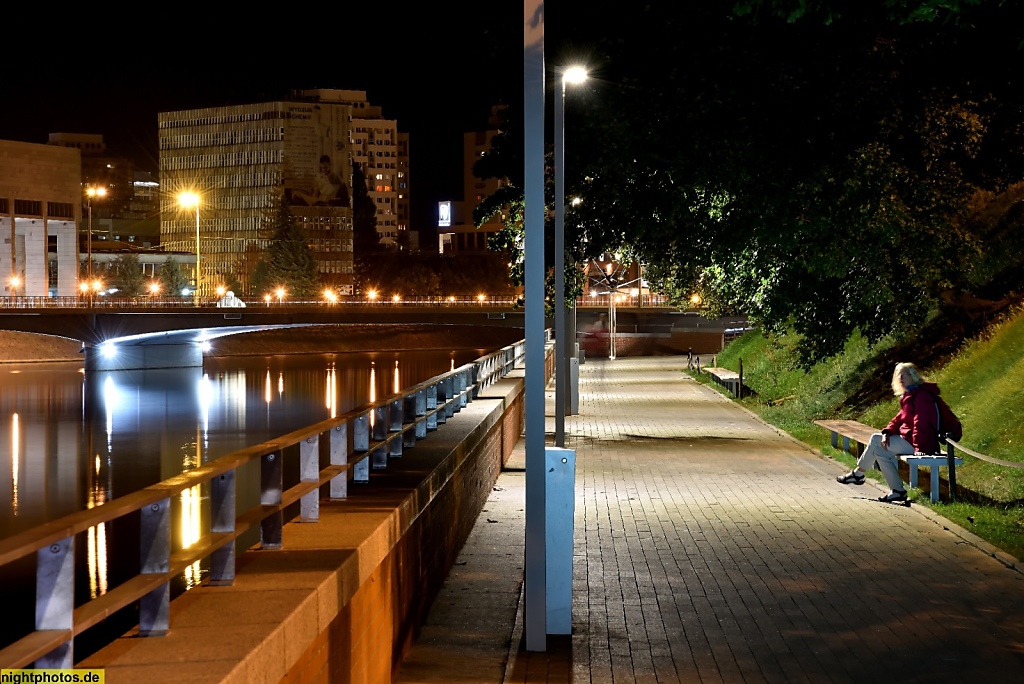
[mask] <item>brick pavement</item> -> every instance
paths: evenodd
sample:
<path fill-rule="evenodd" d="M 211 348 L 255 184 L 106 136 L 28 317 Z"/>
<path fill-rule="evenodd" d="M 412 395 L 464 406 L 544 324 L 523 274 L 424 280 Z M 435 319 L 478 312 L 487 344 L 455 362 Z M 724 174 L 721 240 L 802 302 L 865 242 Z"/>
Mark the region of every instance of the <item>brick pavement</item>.
<path fill-rule="evenodd" d="M 906 508 L 873 501 L 881 489 L 838 485 L 833 478 L 841 469 L 726 399 L 682 375 L 678 356 L 589 361 L 581 369 L 581 412 L 566 421 L 567 446 L 577 448 L 573 636 L 549 641 L 548 653 L 526 653 L 522 647 L 522 615 L 516 612 L 522 581 L 523 492 L 522 453 L 501 478 L 396 681 L 401 682 L 865 682 L 881 680 L 960 682 L 989 678 L 1020 682 L 1024 668 L 1024 574 L 997 560 L 980 540 L 916 506 Z"/>

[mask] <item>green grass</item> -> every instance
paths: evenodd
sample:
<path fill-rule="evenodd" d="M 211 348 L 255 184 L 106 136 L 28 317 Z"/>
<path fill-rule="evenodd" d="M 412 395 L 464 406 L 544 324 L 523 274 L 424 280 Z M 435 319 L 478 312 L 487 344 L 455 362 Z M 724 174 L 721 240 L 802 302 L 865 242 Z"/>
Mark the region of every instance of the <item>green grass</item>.
<path fill-rule="evenodd" d="M 859 411 L 851 408 L 850 397 L 866 383 L 880 392 L 889 385 L 892 369 L 879 367 L 878 357 L 895 345 L 889 338 L 871 346 L 857 334 L 848 341 L 843 352 L 804 371 L 798 364 L 795 349 L 798 339 L 793 335 L 765 337 L 755 330 L 729 344 L 717 357 L 717 365 L 737 371 L 742 358 L 744 381 L 756 394 L 741 401 L 764 419 L 825 454 L 851 467 L 855 461 L 851 456 L 830 447 L 830 433 L 812 423 L 814 419 L 847 418 L 882 428 L 897 410 L 896 397 L 890 397 Z M 943 395 L 964 424 L 964 446 L 1006 461 L 1024 463 L 1024 315 L 1019 312 L 989 329 L 983 337 L 969 342 L 941 368 L 921 368 L 927 378 L 938 383 Z M 964 502 L 931 504 L 927 492 L 910 491 L 915 504 L 925 505 L 1017 558 L 1024 558 L 1024 469 L 1000 466 L 964 455 L 964 464 L 957 468 L 957 480 Z M 942 467 L 941 476 L 946 480 L 948 470 Z M 881 481 L 879 472 L 870 474 Z M 708 383 L 706 374 L 698 379 Z"/>

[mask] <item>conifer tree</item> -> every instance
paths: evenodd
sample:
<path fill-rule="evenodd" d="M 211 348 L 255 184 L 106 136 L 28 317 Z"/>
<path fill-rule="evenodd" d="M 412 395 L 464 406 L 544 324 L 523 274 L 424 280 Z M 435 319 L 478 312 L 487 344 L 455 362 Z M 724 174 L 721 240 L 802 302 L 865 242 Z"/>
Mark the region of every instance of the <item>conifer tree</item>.
<path fill-rule="evenodd" d="M 253 274 L 253 282 L 257 296 L 282 286 L 290 298 L 301 298 L 313 296 L 318 292 L 319 287 L 317 266 L 314 254 L 301 228 L 297 223 L 287 202 L 281 197 L 275 206 L 272 221 L 273 234 L 268 248 Z"/>

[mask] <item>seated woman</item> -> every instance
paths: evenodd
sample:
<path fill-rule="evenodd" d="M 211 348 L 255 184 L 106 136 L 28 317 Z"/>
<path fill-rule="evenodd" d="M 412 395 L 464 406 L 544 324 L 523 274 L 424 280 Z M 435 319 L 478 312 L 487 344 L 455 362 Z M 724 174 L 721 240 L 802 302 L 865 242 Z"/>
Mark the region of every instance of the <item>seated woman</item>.
<path fill-rule="evenodd" d="M 872 435 L 854 470 L 836 478 L 841 484 L 864 484 L 866 470 L 878 466 L 892 491 L 887 495 L 879 498 L 880 501 L 896 502 L 905 501 L 907 497 L 906 490 L 898 472 L 899 456 L 916 453 L 934 454 L 938 452 L 938 422 L 936 398 L 941 392 L 935 383 L 926 382 L 913 363 L 898 363 L 895 368 L 892 380 L 892 388 L 895 395 L 900 397 L 900 410 L 881 432 Z"/>

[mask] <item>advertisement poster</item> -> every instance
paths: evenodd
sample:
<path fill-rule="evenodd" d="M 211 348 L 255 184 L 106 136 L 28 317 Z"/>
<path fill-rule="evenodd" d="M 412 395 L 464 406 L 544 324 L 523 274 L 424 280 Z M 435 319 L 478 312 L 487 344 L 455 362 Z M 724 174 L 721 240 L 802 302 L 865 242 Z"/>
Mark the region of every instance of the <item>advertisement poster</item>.
<path fill-rule="evenodd" d="M 350 207 L 350 193 L 347 180 L 351 177 L 348 149 L 349 131 L 348 106 L 311 103 L 287 103 L 287 110 L 285 144 L 285 196 L 292 206 L 327 206 Z"/>

